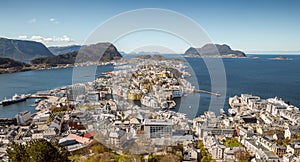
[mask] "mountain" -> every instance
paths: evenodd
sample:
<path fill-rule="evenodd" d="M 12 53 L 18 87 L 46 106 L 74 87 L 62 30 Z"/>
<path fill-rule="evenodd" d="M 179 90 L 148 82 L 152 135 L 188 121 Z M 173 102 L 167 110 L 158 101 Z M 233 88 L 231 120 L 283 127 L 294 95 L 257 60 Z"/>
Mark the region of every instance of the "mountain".
<path fill-rule="evenodd" d="M 63 64 L 72 64 L 76 63 L 97 62 L 106 62 L 117 59 L 121 58 L 122 56 L 117 50 L 115 46 L 113 44 L 109 43 L 98 43 L 96 44 L 90 45 L 78 51 L 71 52 L 64 54 L 60 54 L 60 55 L 41 58 L 38 58 L 31 61 L 32 64 L 45 64 L 53 66 Z"/>
<path fill-rule="evenodd" d="M 236 50 L 232 50 L 229 46 L 225 44 L 221 45 L 217 44 L 207 44 L 200 48 L 197 48 L 191 47 L 187 50 L 186 50 L 184 54 L 190 56 L 194 56 L 211 57 L 246 57 L 245 53 L 241 51 Z"/>
<path fill-rule="evenodd" d="M 0 57 L 5 58 L 9 58 L 20 61 L 29 60 L 31 60 L 35 58 L 42 57 L 53 56 L 53 54 L 49 51 L 47 47 L 41 43 L 32 41 L 22 40 L 17 40 L 4 38 L 0 38 Z"/>
<path fill-rule="evenodd" d="M 80 49 L 86 47 L 84 46 L 76 45 L 72 45 L 70 46 L 56 47 L 57 46 L 49 47 L 47 48 L 55 55 L 63 54 L 72 52 L 80 50 Z"/>

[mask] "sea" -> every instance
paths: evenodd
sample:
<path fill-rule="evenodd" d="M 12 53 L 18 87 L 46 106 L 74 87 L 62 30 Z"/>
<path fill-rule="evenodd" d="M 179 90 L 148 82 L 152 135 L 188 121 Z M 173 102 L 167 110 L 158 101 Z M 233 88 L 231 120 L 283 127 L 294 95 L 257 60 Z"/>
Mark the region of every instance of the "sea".
<path fill-rule="evenodd" d="M 279 56 L 275 55 L 250 54 L 247 58 L 225 58 L 221 59 L 224 68 L 225 76 L 225 80 L 221 83 L 226 83 L 221 92 L 226 93 L 221 95 L 221 99 L 224 99 L 223 104 L 215 106 L 214 110 L 222 108 L 226 111 L 229 107 L 228 102 L 228 98 L 235 95 L 246 94 L 256 95 L 265 98 L 277 97 L 282 99 L 297 107 L 300 107 L 300 55 L 284 55 L 289 60 L 275 60 L 269 59 Z M 0 74 L 0 99 L 9 98 L 15 94 L 33 94 L 37 92 L 61 87 L 69 85 L 75 82 L 79 82 L 90 81 L 102 73 L 114 70 L 113 64 L 95 67 L 82 67 L 75 70 L 71 68 L 41 70 L 21 72 L 9 74 Z M 182 99 L 176 99 L 177 105 L 174 111 L 177 111 L 185 113 L 190 112 L 189 117 L 196 117 L 211 109 L 211 101 L 215 97 L 209 94 L 201 93 L 199 94 L 191 94 L 187 96 L 183 96 Z M 194 80 L 195 78 L 200 90 L 212 91 L 211 83 L 212 83 L 211 77 L 214 73 L 218 73 L 219 68 L 212 66 L 208 67 L 202 58 L 187 58 L 183 58 L 188 62 L 194 73 Z M 33 113 L 36 112 L 34 104 L 34 99 L 28 99 L 27 101 L 7 106 L 0 106 L 0 118 L 8 118 L 13 117 L 19 112 L 27 110 Z M 76 79 L 72 73 L 80 71 L 81 76 Z M 175 57 L 173 54 L 168 57 Z M 197 104 L 192 104 L 193 101 Z M 193 100 L 199 100 L 198 102 Z"/>

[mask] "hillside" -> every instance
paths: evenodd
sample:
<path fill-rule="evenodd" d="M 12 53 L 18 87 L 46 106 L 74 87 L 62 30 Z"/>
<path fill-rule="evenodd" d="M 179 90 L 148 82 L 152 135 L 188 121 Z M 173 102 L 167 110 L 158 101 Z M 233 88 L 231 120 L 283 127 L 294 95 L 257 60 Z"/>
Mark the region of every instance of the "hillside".
<path fill-rule="evenodd" d="M 71 46 L 55 47 L 57 46 L 49 47 L 47 48 L 55 55 L 65 54 L 68 53 L 80 50 L 82 48 L 86 46 L 75 45 L 71 45 Z"/>
<path fill-rule="evenodd" d="M 53 54 L 49 51 L 47 47 L 41 43 L 32 41 L 18 40 L 4 38 L 0 38 L 0 57 L 5 58 L 9 58 L 20 61 L 29 60 L 31 60 L 35 58 L 42 57 L 52 56 Z"/>
<path fill-rule="evenodd" d="M 38 58 L 31 61 L 32 64 L 45 64 L 53 66 L 57 65 L 68 64 L 80 63 L 91 62 L 106 62 L 117 59 L 121 58 L 122 56 L 117 50 L 115 46 L 113 44 L 109 43 L 98 43 L 96 44 L 87 46 L 83 49 L 81 49 L 78 51 L 70 52 L 68 53 L 55 56 L 46 57 L 42 58 Z"/>
<path fill-rule="evenodd" d="M 186 50 L 184 54 L 188 56 L 205 57 L 246 57 L 245 53 L 241 51 L 236 50 L 232 50 L 229 46 L 225 44 L 221 45 L 217 44 L 207 44 L 200 48 L 197 48 L 191 47 L 187 50 Z"/>
<path fill-rule="evenodd" d="M 9 58 L 0 58 L 0 74 L 5 73 L 9 73 L 22 71 L 29 70 L 31 69 L 31 65 L 29 64 L 17 61 L 14 60 Z"/>

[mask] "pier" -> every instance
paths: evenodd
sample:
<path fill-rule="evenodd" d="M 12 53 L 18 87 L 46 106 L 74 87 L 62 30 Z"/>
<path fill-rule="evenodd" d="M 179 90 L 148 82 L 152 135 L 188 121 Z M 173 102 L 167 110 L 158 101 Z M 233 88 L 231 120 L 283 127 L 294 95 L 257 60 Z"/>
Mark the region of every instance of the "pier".
<path fill-rule="evenodd" d="M 204 90 L 198 89 L 199 90 L 194 90 L 195 93 L 205 93 L 219 97 L 222 95 L 218 92 L 212 92 Z"/>

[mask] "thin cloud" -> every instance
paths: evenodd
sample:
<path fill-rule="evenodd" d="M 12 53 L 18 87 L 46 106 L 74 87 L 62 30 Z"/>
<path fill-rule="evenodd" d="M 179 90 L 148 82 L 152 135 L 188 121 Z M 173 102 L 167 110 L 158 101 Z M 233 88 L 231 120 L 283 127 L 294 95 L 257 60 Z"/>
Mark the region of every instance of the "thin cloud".
<path fill-rule="evenodd" d="M 31 24 L 36 22 L 37 20 L 38 19 L 34 18 L 27 21 L 27 22 Z"/>
<path fill-rule="evenodd" d="M 26 35 L 22 35 L 18 37 L 19 39 L 28 40 L 39 42 L 47 44 L 52 43 L 67 43 L 75 41 L 66 35 L 64 35 L 61 37 L 55 37 L 57 36 L 49 37 L 45 37 L 38 35 L 36 35 L 29 37 Z"/>
<path fill-rule="evenodd" d="M 58 24 L 60 22 L 54 18 L 50 18 L 49 21 L 54 24 Z"/>
<path fill-rule="evenodd" d="M 25 35 L 22 35 L 17 38 L 19 39 L 25 39 L 29 38 Z"/>

